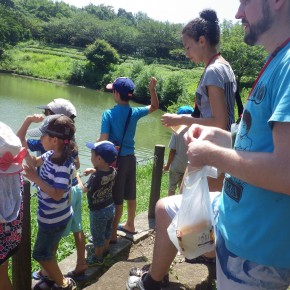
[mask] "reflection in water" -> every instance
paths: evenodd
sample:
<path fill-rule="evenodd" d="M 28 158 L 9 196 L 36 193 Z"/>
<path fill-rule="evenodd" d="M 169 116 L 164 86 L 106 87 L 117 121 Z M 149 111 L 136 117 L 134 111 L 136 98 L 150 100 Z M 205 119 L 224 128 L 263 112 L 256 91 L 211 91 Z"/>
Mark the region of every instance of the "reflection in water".
<path fill-rule="evenodd" d="M 111 94 L 89 89 L 73 86 L 40 81 L 7 74 L 0 74 L 0 120 L 8 125 L 16 132 L 27 114 L 41 113 L 37 106 L 46 104 L 55 98 L 63 98 L 68 99 L 75 105 L 77 112 L 76 124 L 77 132 L 77 139 L 81 164 L 81 169 L 91 166 L 90 157 L 90 151 L 86 148 L 85 143 L 89 141 L 95 141 L 98 137 L 100 132 L 102 112 L 106 109 L 110 108 L 114 106 L 114 102 Z M 161 143 L 167 147 L 171 131 L 161 126 L 160 118 L 163 112 L 159 110 L 141 119 L 138 123 L 135 139 L 135 144 L 137 160 L 146 159 L 152 157 L 154 152 L 154 146 Z M 131 106 L 138 106 L 138 104 L 131 102 Z M 31 127 L 38 127 L 34 123 Z"/>

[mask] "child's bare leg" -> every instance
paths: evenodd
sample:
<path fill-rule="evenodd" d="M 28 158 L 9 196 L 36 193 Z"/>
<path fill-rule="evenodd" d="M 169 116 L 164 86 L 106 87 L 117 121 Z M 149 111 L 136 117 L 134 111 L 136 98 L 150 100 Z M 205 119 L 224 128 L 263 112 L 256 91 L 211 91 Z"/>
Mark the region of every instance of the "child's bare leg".
<path fill-rule="evenodd" d="M 111 240 L 114 241 L 118 240 L 117 239 L 117 231 L 118 225 L 120 221 L 122 215 L 123 209 L 123 205 L 116 205 L 115 208 L 115 216 L 113 222 L 113 228 Z"/>
<path fill-rule="evenodd" d="M 0 266 L 0 290 L 13 290 L 12 285 L 8 275 L 8 260 L 7 260 L 2 264 Z"/>
<path fill-rule="evenodd" d="M 127 206 L 128 216 L 127 220 L 125 224 L 123 224 L 124 229 L 125 229 L 131 232 L 135 232 L 135 223 L 134 225 L 136 210 L 136 199 L 132 200 L 127 200 Z"/>
<path fill-rule="evenodd" d="M 109 251 L 110 247 L 110 239 L 106 240 L 105 239 L 105 243 L 103 251 L 105 251 L 103 252 Z"/>
<path fill-rule="evenodd" d="M 79 231 L 81 232 L 75 232 L 73 233 L 74 235 L 75 242 L 77 254 L 77 261 L 75 269 L 75 272 L 79 273 L 84 271 L 88 268 L 85 257 L 85 237 L 83 231 Z"/>
<path fill-rule="evenodd" d="M 38 261 L 47 273 L 50 279 L 54 281 L 56 284 L 60 286 L 65 284 L 66 283 L 66 279 L 61 272 L 56 260 L 56 257 L 53 258 L 53 259 L 45 261 Z"/>
<path fill-rule="evenodd" d="M 104 246 L 100 246 L 102 247 L 95 247 L 95 255 L 99 258 L 103 258 Z"/>

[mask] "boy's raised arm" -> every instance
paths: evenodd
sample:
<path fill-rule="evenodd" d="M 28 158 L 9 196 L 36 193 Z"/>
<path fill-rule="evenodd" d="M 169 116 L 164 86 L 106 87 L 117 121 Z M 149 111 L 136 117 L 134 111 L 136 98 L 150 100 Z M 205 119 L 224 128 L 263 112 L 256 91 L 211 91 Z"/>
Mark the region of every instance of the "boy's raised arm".
<path fill-rule="evenodd" d="M 155 77 L 152 77 L 149 84 L 149 88 L 151 100 L 151 104 L 149 106 L 149 113 L 151 113 L 155 111 L 159 108 L 159 102 L 156 91 L 156 87 L 157 81 Z"/>

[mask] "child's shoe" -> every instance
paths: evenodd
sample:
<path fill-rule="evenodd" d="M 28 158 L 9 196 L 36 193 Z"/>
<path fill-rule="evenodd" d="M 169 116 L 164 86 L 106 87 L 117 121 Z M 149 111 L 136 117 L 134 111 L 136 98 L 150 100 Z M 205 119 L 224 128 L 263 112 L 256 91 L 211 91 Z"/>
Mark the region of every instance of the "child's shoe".
<path fill-rule="evenodd" d="M 76 290 L 77 288 L 76 282 L 71 278 L 66 278 L 67 280 L 67 286 L 59 286 L 55 284 L 52 286 L 51 290 Z"/>
<path fill-rule="evenodd" d="M 91 255 L 93 256 L 88 257 L 86 260 L 89 267 L 98 266 L 99 266 L 103 265 L 104 261 L 104 258 L 102 257 L 98 257 L 95 255 Z"/>
<path fill-rule="evenodd" d="M 105 260 L 110 259 L 110 251 L 108 250 L 106 251 L 104 251 L 103 254 L 103 259 Z"/>

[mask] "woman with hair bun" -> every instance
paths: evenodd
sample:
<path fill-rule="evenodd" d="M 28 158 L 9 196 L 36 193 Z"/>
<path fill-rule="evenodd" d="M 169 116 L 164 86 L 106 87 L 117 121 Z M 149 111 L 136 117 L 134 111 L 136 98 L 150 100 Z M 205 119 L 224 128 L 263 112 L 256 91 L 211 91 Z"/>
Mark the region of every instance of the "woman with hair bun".
<path fill-rule="evenodd" d="M 205 63 L 205 68 L 197 87 L 195 99 L 195 107 L 193 115 L 164 114 L 161 119 L 162 124 L 167 127 L 173 127 L 181 125 L 189 126 L 193 124 L 198 124 L 218 127 L 226 130 L 230 130 L 231 124 L 234 123 L 234 109 L 236 88 L 237 88 L 235 77 L 230 65 L 221 55 L 218 50 L 220 38 L 220 29 L 218 19 L 215 11 L 207 9 L 201 12 L 199 17 L 186 24 L 182 30 L 182 40 L 185 50 L 186 57 L 195 63 Z M 152 263 L 150 266 L 146 265 L 142 268 L 132 268 L 126 285 L 127 289 L 159 290 L 165 286 L 164 284 L 168 282 L 168 271 L 172 262 L 177 254 L 177 250 L 169 238 L 167 233 L 167 229 L 179 208 L 181 201 L 181 195 L 175 195 L 160 199 L 157 203 L 155 211 L 156 233 Z M 202 256 L 188 262 L 196 263 L 215 263 L 215 253 L 211 253 L 206 256 Z M 209 180 L 209 186 L 211 191 L 220 191 L 222 186 L 223 174 L 217 180 L 213 179 Z"/>
<path fill-rule="evenodd" d="M 219 22 L 215 11 L 207 9 L 202 11 L 199 17 L 194 19 L 184 26 L 182 33 L 182 40 L 185 50 L 186 57 L 195 63 L 203 63 L 206 65 L 197 87 L 195 98 L 195 107 L 193 115 L 179 115 L 166 113 L 161 117 L 161 121 L 164 126 L 169 127 L 181 125 L 189 126 L 193 124 L 201 124 L 201 125 L 218 127 L 222 129 L 230 131 L 231 125 L 234 121 L 234 115 L 235 95 L 237 87 L 234 73 L 229 63 L 223 58 L 218 49 L 220 38 L 220 31 Z M 224 175 L 222 174 L 218 179 L 208 178 L 210 191 L 221 191 Z"/>

